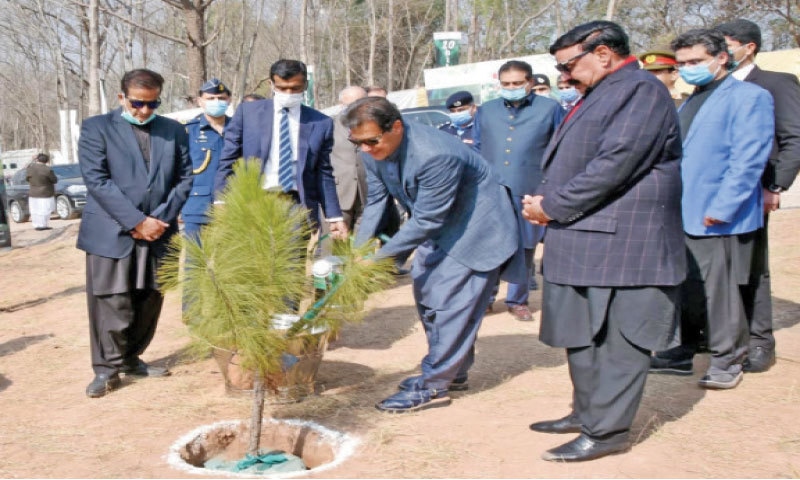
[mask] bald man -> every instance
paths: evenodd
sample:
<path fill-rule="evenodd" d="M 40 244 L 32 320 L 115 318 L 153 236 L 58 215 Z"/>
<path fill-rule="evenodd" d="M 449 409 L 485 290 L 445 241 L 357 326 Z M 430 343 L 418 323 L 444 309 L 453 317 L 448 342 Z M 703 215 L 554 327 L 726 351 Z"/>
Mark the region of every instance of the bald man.
<path fill-rule="evenodd" d="M 337 115 L 334 122 L 334 145 L 331 156 L 331 162 L 333 167 L 337 193 L 344 221 L 352 231 L 361 214 L 366 198 L 366 174 L 356 149 L 348 140 L 348 130 L 343 127 Z M 366 90 L 359 86 L 348 86 L 339 93 L 339 100 L 342 112 L 349 105 L 359 99 L 367 96 Z"/>

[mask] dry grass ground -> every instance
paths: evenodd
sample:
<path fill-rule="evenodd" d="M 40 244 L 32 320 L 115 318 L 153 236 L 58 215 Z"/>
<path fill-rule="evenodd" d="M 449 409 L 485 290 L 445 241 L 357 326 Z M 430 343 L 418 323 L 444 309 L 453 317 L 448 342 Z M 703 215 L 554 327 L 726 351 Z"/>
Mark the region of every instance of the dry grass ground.
<path fill-rule="evenodd" d="M 778 364 L 768 373 L 747 375 L 740 387 L 731 391 L 703 391 L 695 385 L 708 359 L 699 357 L 693 377 L 651 376 L 634 428 L 637 443 L 629 453 L 582 464 L 553 464 L 538 459 L 541 452 L 571 438 L 530 432 L 529 422 L 561 416 L 569 410 L 571 389 L 563 352 L 545 346 L 537 340 L 538 322 L 516 323 L 507 312 L 486 317 L 477 346 L 477 360 L 470 377 L 471 390 L 454 394 L 452 406 L 406 415 L 385 415 L 374 409 L 373 404 L 395 390 L 397 382 L 415 371 L 424 351 L 424 335 L 417 322 L 408 279 L 372 299 L 366 323 L 346 328 L 327 353 L 319 374 L 320 395 L 294 405 L 268 407 L 274 417 L 308 419 L 361 438 L 358 453 L 339 467 L 321 475 L 337 478 L 536 478 L 800 477 L 800 249 L 795 227 L 800 221 L 800 209 L 774 213 L 770 227 Z M 180 302 L 175 295 L 168 296 L 155 340 L 143 358 L 152 363 L 170 365 L 174 375 L 163 379 L 125 380 L 121 389 L 101 399 L 87 399 L 83 390 L 91 378 L 84 287 L 84 255 L 74 248 L 77 221 L 53 221 L 54 231 L 36 232 L 26 226 L 12 225 L 15 248 L 0 255 L 0 477 L 83 478 L 161 478 L 192 477 L 169 466 L 164 459 L 169 447 L 179 437 L 201 425 L 249 417 L 250 399 L 226 396 L 219 371 L 211 358 L 197 361 L 182 359 L 187 334 L 179 318 Z M 531 306 L 538 311 L 541 296 L 535 291 Z"/>

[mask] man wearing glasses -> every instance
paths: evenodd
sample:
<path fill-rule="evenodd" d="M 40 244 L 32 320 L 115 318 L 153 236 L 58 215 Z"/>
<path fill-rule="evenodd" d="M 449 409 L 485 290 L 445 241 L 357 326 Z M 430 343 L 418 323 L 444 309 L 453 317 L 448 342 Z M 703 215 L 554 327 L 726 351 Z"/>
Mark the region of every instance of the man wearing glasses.
<path fill-rule="evenodd" d="M 368 200 L 356 237 L 356 243 L 364 243 L 377 234 L 387 197 L 391 194 L 410 213 L 410 217 L 393 237 L 380 248 L 377 255 L 381 257 L 396 257 L 416 250 L 412 271 L 415 301 L 428 341 L 428 353 L 421 362 L 421 375 L 406 378 L 398 386 L 399 391 L 376 405 L 379 410 L 390 412 L 407 412 L 450 404 L 449 390 L 467 390 L 467 373 L 474 360 L 474 344 L 492 289 L 503 270 L 508 279 L 526 278 L 517 230 L 518 220 L 507 188 L 500 184 L 484 160 L 459 139 L 431 127 L 413 122 L 403 123 L 400 111 L 384 98 L 367 97 L 353 103 L 343 115 L 342 123 L 349 129 L 350 141 L 361 149 L 368 180 Z"/>
<path fill-rule="evenodd" d="M 90 329 L 91 358 L 95 377 L 85 391 L 90 398 L 101 397 L 121 384 L 120 374 L 140 376 L 164 376 L 169 374 L 167 369 L 146 364 L 139 358 L 154 336 L 163 300 L 154 279 L 159 260 L 165 253 L 170 237 L 178 231 L 177 218 L 191 188 L 192 170 L 185 127 L 178 122 L 156 114 L 164 80 L 160 74 L 145 68 L 126 72 L 122 78 L 118 109 L 86 119 L 82 124 L 78 152 L 81 170 L 88 192 L 76 246 L 86 252 L 86 287 Z"/>
<path fill-rule="evenodd" d="M 526 196 L 523 215 L 532 223 L 549 226 L 543 260 L 544 270 L 543 301 L 540 340 L 551 346 L 565 348 L 573 387 L 572 412 L 562 419 L 532 423 L 531 430 L 544 433 L 580 433 L 577 438 L 542 454 L 547 461 L 585 461 L 630 449 L 629 432 L 644 390 L 651 351 L 666 347 L 677 323 L 678 286 L 686 275 L 686 259 L 681 220 L 681 180 L 680 176 L 681 140 L 677 114 L 667 88 L 653 76 L 641 70 L 635 57 L 631 56 L 627 35 L 619 25 L 603 20 L 579 25 L 559 38 L 550 48 L 564 79 L 579 82 L 585 91 L 584 99 L 571 110 L 546 149 L 543 161 L 543 180 L 536 196 Z"/>

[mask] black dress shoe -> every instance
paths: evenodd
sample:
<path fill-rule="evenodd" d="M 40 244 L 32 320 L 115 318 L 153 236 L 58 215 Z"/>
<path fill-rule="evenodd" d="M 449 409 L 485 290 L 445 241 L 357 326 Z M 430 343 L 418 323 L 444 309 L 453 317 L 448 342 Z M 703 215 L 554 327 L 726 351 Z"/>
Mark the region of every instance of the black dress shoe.
<path fill-rule="evenodd" d="M 625 452 L 630 449 L 631 445 L 627 438 L 627 434 L 615 435 L 605 440 L 596 440 L 582 433 L 579 437 L 563 445 L 547 451 L 542 455 L 542 459 L 549 461 L 571 462 L 588 461 L 612 454 Z"/>
<path fill-rule="evenodd" d="M 103 396 L 110 391 L 119 387 L 121 383 L 120 376 L 116 373 L 111 374 L 97 374 L 91 383 L 87 386 L 86 391 L 87 396 L 91 398 L 98 398 Z"/>
<path fill-rule="evenodd" d="M 776 362 L 776 357 L 774 348 L 758 346 L 752 349 L 751 349 L 743 364 L 743 371 L 749 373 L 760 373 L 768 371 Z"/>
<path fill-rule="evenodd" d="M 577 416 L 573 412 L 569 415 L 557 420 L 544 421 L 532 423 L 529 427 L 531 430 L 543 433 L 555 433 L 559 434 L 564 433 L 581 433 L 581 424 Z"/>
<path fill-rule="evenodd" d="M 125 365 L 119 370 L 123 373 L 127 375 L 149 377 L 161 377 L 168 376 L 172 373 L 167 368 L 163 367 L 158 367 L 147 364 L 139 359 L 137 364 L 131 365 Z"/>

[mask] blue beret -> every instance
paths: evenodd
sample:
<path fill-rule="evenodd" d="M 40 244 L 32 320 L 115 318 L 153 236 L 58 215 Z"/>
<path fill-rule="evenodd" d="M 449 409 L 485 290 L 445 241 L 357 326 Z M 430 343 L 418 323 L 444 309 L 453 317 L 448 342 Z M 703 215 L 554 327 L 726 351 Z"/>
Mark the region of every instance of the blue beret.
<path fill-rule="evenodd" d="M 204 83 L 201 87 L 199 93 L 220 94 L 227 93 L 225 94 L 231 95 L 231 91 L 220 80 L 216 78 L 212 78 Z"/>
<path fill-rule="evenodd" d="M 445 105 L 448 109 L 472 104 L 474 100 L 472 94 L 467 91 L 458 91 L 449 96 L 446 101 Z"/>

